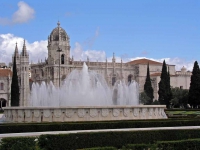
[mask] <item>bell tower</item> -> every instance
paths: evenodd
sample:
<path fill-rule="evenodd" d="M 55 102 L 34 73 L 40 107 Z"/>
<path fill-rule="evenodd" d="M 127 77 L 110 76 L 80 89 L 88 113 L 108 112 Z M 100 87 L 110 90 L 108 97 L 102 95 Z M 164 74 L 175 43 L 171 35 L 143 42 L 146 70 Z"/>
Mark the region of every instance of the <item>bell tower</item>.
<path fill-rule="evenodd" d="M 48 35 L 48 47 L 47 45 L 48 51 L 48 64 L 59 64 L 59 60 L 60 62 L 60 64 L 68 64 L 70 59 L 70 39 L 66 32 L 63 28 L 60 27 L 60 23 L 58 20 L 57 26 L 51 33 L 49 37 Z"/>

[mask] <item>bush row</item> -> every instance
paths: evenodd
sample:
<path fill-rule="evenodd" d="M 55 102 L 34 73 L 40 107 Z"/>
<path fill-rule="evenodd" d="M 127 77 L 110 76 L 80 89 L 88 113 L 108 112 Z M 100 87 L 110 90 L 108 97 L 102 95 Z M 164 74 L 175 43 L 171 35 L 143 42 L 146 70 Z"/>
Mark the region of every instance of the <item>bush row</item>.
<path fill-rule="evenodd" d="M 30 150 L 61 150 L 59 149 L 66 150 L 70 149 L 93 150 L 106 150 L 125 149 L 146 150 L 150 148 L 152 150 L 156 149 L 169 150 L 173 149 L 178 150 L 189 149 L 196 150 L 200 149 L 200 130 L 159 130 L 155 131 L 146 131 L 124 132 L 107 132 L 89 133 L 69 134 L 47 135 L 41 135 L 36 142 L 36 138 L 30 137 L 23 138 L 19 137 L 11 138 L 3 138 L 1 141 L 0 150 L 25 150 L 23 149 Z M 190 138 L 190 140 L 186 139 Z"/>
<path fill-rule="evenodd" d="M 40 147 L 46 150 L 50 150 L 69 149 L 77 149 L 93 147 L 101 147 L 110 146 L 118 148 L 120 148 L 125 145 L 132 143 L 133 144 L 152 144 L 157 142 L 158 141 L 183 140 L 193 138 L 200 138 L 200 130 L 158 130 L 156 131 L 147 131 L 115 132 L 106 132 L 90 133 L 70 134 L 48 135 L 41 135 L 39 138 L 39 143 L 38 143 Z"/>
<path fill-rule="evenodd" d="M 35 139 L 37 138 L 31 137 L 13 137 L 11 138 L 5 138 L 1 139 L 0 146 L 0 150 L 36 150 L 37 148 L 36 142 Z"/>
<path fill-rule="evenodd" d="M 127 121 L 119 121 L 99 122 L 84 122 L 66 123 L 68 122 L 62 123 L 19 123 L 1 124 L 0 127 L 0 133 L 13 133 L 32 132 L 52 131 L 62 131 L 79 130 L 83 130 L 102 129 L 110 129 L 129 128 L 137 128 L 156 127 L 163 127 L 182 126 L 199 126 L 200 124 L 200 120 L 194 119 L 187 120 L 181 119 L 177 119 L 175 120 L 171 119 L 167 119 L 165 120 L 153 120 Z"/>
<path fill-rule="evenodd" d="M 153 144 L 128 144 L 125 146 L 123 146 L 123 150 L 131 149 L 132 150 L 199 150 L 200 148 L 200 139 L 187 139 L 189 140 L 184 140 L 168 141 L 159 141 Z"/>

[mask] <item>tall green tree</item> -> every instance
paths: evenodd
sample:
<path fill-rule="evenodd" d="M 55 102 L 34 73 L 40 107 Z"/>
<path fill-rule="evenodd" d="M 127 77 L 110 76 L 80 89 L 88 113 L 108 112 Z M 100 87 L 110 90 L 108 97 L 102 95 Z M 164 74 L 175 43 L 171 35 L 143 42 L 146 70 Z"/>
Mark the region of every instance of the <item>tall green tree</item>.
<path fill-rule="evenodd" d="M 197 61 L 195 61 L 194 63 L 191 79 L 189 91 L 188 102 L 193 108 L 196 108 L 200 103 L 200 71 L 199 66 Z"/>
<path fill-rule="evenodd" d="M 161 75 L 160 79 L 161 77 L 161 79 L 159 83 L 159 89 L 158 93 L 159 95 L 159 99 L 158 99 L 160 103 L 161 104 L 165 104 L 167 107 L 168 109 L 170 105 L 171 96 L 172 96 L 171 92 L 170 83 L 170 75 L 168 71 L 167 73 L 167 67 L 164 59 L 163 63 Z"/>
<path fill-rule="evenodd" d="M 171 98 L 172 107 L 176 107 L 177 108 L 182 107 L 187 108 L 188 99 L 188 95 L 189 91 L 188 89 L 182 89 L 178 87 L 173 88 L 171 89 L 172 93 L 172 100 Z"/>
<path fill-rule="evenodd" d="M 18 78 L 17 73 L 16 62 L 16 58 L 14 55 L 13 70 L 12 80 L 11 87 L 11 106 L 19 106 L 19 89 Z"/>
<path fill-rule="evenodd" d="M 147 69 L 147 73 L 146 80 L 144 86 L 144 91 L 149 98 L 151 98 L 145 103 L 148 105 L 152 104 L 154 96 L 153 94 L 153 90 L 150 77 L 149 67 L 149 63 L 148 62 Z"/>
<path fill-rule="evenodd" d="M 170 102 L 172 98 L 172 94 L 170 82 L 170 75 L 169 66 L 168 69 L 167 75 L 166 88 L 166 94 L 167 92 L 166 97 L 166 101 L 165 101 L 167 106 L 171 105 L 170 104 Z"/>

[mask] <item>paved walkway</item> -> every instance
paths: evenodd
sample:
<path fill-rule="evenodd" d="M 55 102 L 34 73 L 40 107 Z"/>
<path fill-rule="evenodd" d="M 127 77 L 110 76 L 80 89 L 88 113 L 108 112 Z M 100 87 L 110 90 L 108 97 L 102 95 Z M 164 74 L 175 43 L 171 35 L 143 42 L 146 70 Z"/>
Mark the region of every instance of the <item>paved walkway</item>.
<path fill-rule="evenodd" d="M 37 137 L 43 134 L 62 134 L 79 133 L 83 133 L 100 132 L 108 132 L 113 131 L 111 132 L 121 131 L 125 131 L 123 132 L 130 131 L 141 131 L 158 130 L 177 130 L 177 129 L 181 130 L 196 129 L 200 129 L 200 126 L 182 126 L 180 127 L 161 127 L 145 128 L 134 128 L 118 129 L 109 129 L 93 130 L 84 130 L 68 131 L 56 131 L 42 132 L 38 132 L 16 133 L 0 134 L 0 140 L 1 138 L 10 137 L 25 137 L 29 136 L 33 137 Z"/>

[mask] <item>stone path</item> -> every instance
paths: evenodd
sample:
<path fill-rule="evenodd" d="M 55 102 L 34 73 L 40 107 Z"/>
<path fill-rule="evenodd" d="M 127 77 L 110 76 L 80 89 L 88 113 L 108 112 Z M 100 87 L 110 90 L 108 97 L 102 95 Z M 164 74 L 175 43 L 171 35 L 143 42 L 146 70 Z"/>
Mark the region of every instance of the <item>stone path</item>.
<path fill-rule="evenodd" d="M 0 134 L 0 140 L 1 138 L 10 137 L 37 137 L 44 134 L 62 134 L 79 133 L 83 133 L 100 132 L 108 132 L 112 131 L 113 132 L 120 131 L 124 132 L 131 131 L 141 131 L 158 130 L 177 130 L 177 129 L 181 130 L 196 129 L 200 129 L 200 126 L 183 126 L 179 127 L 161 127 L 145 128 L 133 128 L 117 129 L 109 129 L 93 130 L 84 130 L 68 131 L 56 131 L 40 132 L 18 133 L 12 133 L 4 134 Z"/>

